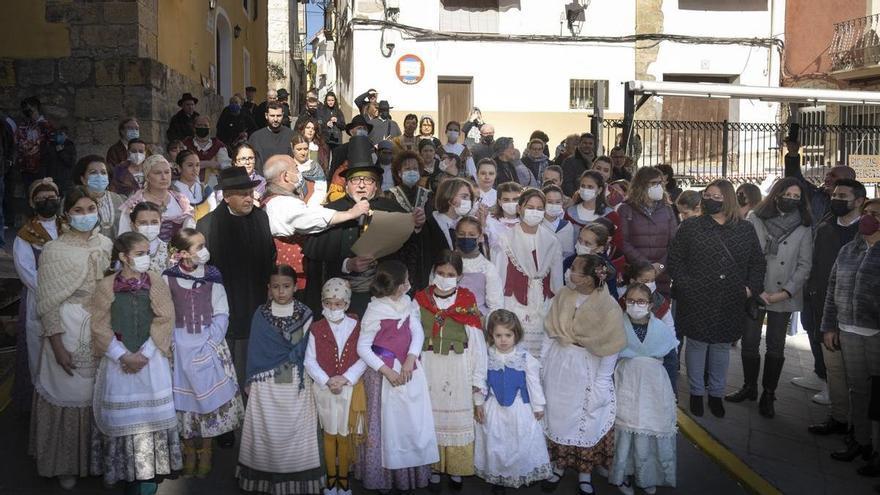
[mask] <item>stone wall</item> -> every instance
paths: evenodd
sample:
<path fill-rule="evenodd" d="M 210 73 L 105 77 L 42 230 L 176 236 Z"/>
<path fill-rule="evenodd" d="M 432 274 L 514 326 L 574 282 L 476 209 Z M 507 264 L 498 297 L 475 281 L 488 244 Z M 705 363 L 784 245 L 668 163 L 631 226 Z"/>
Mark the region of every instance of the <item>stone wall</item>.
<path fill-rule="evenodd" d="M 71 56 L 66 58 L 28 59 L 0 59 L 0 111 L 16 118 L 20 118 L 19 101 L 28 96 L 37 96 L 42 102 L 45 115 L 55 124 L 67 128 L 80 156 L 90 153 L 104 154 L 109 146 L 118 140 L 117 127 L 122 117 L 135 116 L 140 122 L 142 139 L 163 149 L 167 123 L 178 108 L 176 103 L 182 93 L 189 92 L 199 98 L 197 112 L 209 115 L 214 123 L 225 103 L 214 91 L 204 89 L 201 83 L 184 76 L 157 61 L 157 0 L 95 1 L 46 0 L 46 19 L 50 22 L 67 23 L 70 32 Z"/>

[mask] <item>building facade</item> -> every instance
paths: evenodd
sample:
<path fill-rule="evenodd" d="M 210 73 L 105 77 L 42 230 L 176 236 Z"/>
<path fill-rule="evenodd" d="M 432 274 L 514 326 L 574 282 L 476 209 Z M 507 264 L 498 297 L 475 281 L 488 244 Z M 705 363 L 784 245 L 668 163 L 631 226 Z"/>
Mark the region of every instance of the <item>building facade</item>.
<path fill-rule="evenodd" d="M 495 124 L 497 135 L 510 135 L 521 148 L 532 131 L 539 127 L 557 143 L 567 134 L 589 130 L 597 83 L 605 87 L 602 109 L 607 120 L 623 116 L 623 83 L 633 79 L 726 82 L 771 86 L 779 83 L 779 55 L 771 38 L 782 35 L 785 3 L 773 0 L 732 2 L 713 0 L 476 0 L 337 0 L 328 29 L 313 40 L 318 68 L 316 83 L 320 91 L 334 90 L 346 105 L 370 87 L 378 90 L 380 99 L 390 100 L 396 121 L 406 114 L 431 115 L 440 122 L 438 134 L 447 120 L 465 120 L 473 107 L 479 107 L 485 121 Z M 721 119 L 773 122 L 778 116 L 776 104 L 755 105 L 737 101 L 685 103 L 669 98 L 649 102 L 639 110 L 638 118 L 674 120 Z M 582 20 L 567 14 L 571 10 L 583 12 Z M 611 135 L 605 144 L 613 144 Z"/>
<path fill-rule="evenodd" d="M 164 132 L 182 93 L 188 92 L 199 98 L 197 112 L 211 116 L 213 122 L 234 92 L 243 92 L 248 84 L 259 88 L 258 97 L 262 97 L 267 86 L 267 0 L 141 0 L 135 1 L 29 0 L 9 2 L 4 16 L 0 17 L 0 110 L 16 118 L 20 115 L 19 102 L 27 96 L 37 96 L 42 102 L 46 116 L 56 124 L 66 127 L 80 154 L 93 153 L 103 154 L 118 139 L 117 128 L 119 120 L 132 115 L 140 120 L 142 140 L 160 147 L 164 146 Z"/>

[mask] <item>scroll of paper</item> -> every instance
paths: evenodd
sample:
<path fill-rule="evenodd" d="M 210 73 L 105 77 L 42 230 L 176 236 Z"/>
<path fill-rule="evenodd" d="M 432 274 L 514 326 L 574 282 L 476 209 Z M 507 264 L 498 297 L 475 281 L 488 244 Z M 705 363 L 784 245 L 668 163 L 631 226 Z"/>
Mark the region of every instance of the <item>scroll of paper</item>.
<path fill-rule="evenodd" d="M 378 211 L 372 211 L 368 226 L 352 247 L 352 251 L 356 256 L 370 257 L 378 259 L 398 251 L 410 237 L 414 229 L 413 214 Z"/>

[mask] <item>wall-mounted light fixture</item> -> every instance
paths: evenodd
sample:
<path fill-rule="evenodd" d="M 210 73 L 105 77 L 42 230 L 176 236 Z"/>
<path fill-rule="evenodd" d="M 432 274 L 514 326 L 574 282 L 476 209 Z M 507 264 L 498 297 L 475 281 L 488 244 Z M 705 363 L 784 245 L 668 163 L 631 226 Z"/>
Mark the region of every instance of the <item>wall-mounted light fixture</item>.
<path fill-rule="evenodd" d="M 214 10 L 216 8 L 217 4 L 217 0 L 208 0 L 208 5 L 210 10 Z"/>
<path fill-rule="evenodd" d="M 236 39 L 240 37 L 242 30 L 242 28 L 238 25 L 236 24 L 233 29 L 234 38 L 236 38 Z"/>

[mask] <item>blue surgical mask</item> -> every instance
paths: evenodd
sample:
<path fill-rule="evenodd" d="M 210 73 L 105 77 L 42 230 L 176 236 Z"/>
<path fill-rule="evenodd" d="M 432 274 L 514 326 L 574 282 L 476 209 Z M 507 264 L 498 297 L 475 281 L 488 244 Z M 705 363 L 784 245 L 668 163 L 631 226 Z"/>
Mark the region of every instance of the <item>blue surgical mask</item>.
<path fill-rule="evenodd" d="M 413 187 L 418 183 L 421 178 L 419 171 L 415 170 L 406 170 L 401 172 L 401 182 L 408 187 Z"/>
<path fill-rule="evenodd" d="M 232 114 L 237 114 L 240 112 L 241 108 L 242 107 L 238 104 L 230 104 L 229 107 L 230 112 L 234 113 Z"/>
<path fill-rule="evenodd" d="M 130 141 L 134 139 L 138 139 L 139 137 L 139 129 L 127 129 L 126 132 L 126 140 Z"/>
<path fill-rule="evenodd" d="M 55 134 L 55 141 L 57 145 L 61 146 L 65 144 L 67 138 L 66 137 L 65 133 L 61 132 L 59 132 Z"/>
<path fill-rule="evenodd" d="M 87 185 L 90 191 L 99 193 L 104 192 L 107 188 L 109 184 L 109 179 L 107 175 L 95 173 L 88 176 L 87 181 Z"/>
<path fill-rule="evenodd" d="M 468 253 L 472 252 L 477 249 L 478 243 L 478 238 L 456 238 L 456 246 L 459 251 L 463 253 Z"/>
<path fill-rule="evenodd" d="M 80 232 L 90 232 L 98 222 L 98 213 L 88 213 L 90 214 L 74 215 L 69 215 L 69 224 L 71 228 Z"/>

